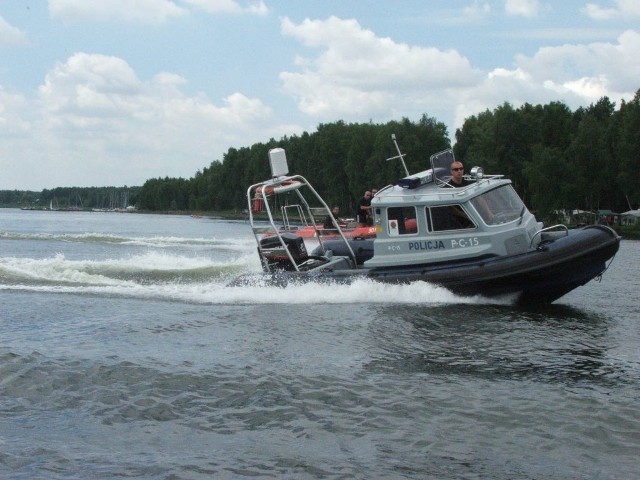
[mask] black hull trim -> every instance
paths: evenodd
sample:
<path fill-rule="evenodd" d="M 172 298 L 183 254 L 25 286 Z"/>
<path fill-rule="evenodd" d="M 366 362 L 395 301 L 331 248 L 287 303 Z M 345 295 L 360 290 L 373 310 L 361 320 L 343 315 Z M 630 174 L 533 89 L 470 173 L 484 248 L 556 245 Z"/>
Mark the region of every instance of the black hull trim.
<path fill-rule="evenodd" d="M 421 280 L 440 285 L 458 294 L 465 295 L 480 295 L 489 297 L 517 295 L 516 303 L 523 305 L 535 305 L 551 303 L 567 293 L 604 273 L 607 267 L 607 262 L 614 257 L 618 250 L 620 238 L 615 232 L 607 227 L 593 226 L 571 232 L 568 236 L 543 245 L 530 252 L 506 258 L 497 258 L 453 265 L 431 265 L 398 269 L 378 269 L 369 271 L 369 276 L 382 282 L 408 282 Z"/>

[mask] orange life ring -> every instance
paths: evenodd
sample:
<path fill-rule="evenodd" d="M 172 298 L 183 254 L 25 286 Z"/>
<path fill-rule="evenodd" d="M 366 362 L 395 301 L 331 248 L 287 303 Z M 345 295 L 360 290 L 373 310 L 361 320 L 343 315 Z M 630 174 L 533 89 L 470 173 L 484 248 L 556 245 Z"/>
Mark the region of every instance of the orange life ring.
<path fill-rule="evenodd" d="M 256 199 L 259 195 L 261 198 L 263 191 L 267 196 L 272 194 L 274 190 L 272 186 L 260 186 L 256 188 L 255 193 L 255 195 Z"/>
<path fill-rule="evenodd" d="M 256 188 L 255 193 L 255 197 L 262 196 L 263 191 L 266 196 L 272 195 L 274 193 L 284 193 L 288 191 L 297 189 L 303 184 L 296 180 L 285 180 L 281 182 L 274 185 L 270 185 L 260 186 Z"/>
<path fill-rule="evenodd" d="M 302 186 L 302 183 L 298 181 L 286 181 L 281 183 L 281 184 L 274 187 L 274 192 L 277 193 L 284 193 L 290 191 L 296 190 Z"/>

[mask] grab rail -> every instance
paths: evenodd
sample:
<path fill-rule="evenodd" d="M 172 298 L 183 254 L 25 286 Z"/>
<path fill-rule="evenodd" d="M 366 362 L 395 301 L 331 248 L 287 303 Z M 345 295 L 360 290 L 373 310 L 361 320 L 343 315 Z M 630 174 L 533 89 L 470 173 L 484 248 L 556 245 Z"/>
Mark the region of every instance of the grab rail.
<path fill-rule="evenodd" d="M 547 227 L 537 231 L 532 237 L 529 248 L 531 248 L 533 245 L 535 238 L 543 233 L 554 230 L 555 229 L 564 229 L 566 235 L 564 236 L 568 236 L 569 231 L 567 226 L 563 224 L 559 224 L 548 227 Z"/>

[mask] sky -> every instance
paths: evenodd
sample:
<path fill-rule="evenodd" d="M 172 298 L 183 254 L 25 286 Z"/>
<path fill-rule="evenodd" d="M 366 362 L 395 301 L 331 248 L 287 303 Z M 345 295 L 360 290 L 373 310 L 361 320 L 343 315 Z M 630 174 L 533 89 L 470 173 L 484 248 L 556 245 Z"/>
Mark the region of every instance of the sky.
<path fill-rule="evenodd" d="M 348 123 L 384 123 L 405 118 L 417 122 L 424 114 L 446 124 L 451 141 L 466 118 L 507 103 L 515 107 L 561 101 L 573 109 L 587 107 L 606 95 L 615 105 L 631 100 L 640 87 L 640 0 L 625 0 L 177 0 L 0 0 L 0 190 L 40 190 L 58 187 L 137 186 L 154 177 L 192 177 L 230 150 L 315 130 L 319 124 L 342 120 Z"/>

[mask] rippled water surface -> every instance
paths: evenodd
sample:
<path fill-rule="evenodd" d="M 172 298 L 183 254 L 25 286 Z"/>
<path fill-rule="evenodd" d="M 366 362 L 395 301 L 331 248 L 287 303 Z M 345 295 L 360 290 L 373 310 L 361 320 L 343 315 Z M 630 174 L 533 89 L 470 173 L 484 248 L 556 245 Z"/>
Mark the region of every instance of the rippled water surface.
<path fill-rule="evenodd" d="M 245 222 L 129 214 L 0 210 L 0 478 L 17 479 L 145 478 L 152 479 L 256 478 L 404 478 L 479 479 L 636 478 L 640 443 L 640 301 L 640 242 L 625 241 L 601 283 L 591 282 L 550 306 L 537 309 L 524 309 L 479 298 L 461 298 L 424 283 L 401 287 L 362 282 L 347 286 L 311 285 L 278 288 L 261 285 L 227 286 L 238 274 L 260 270 L 253 238 Z"/>

